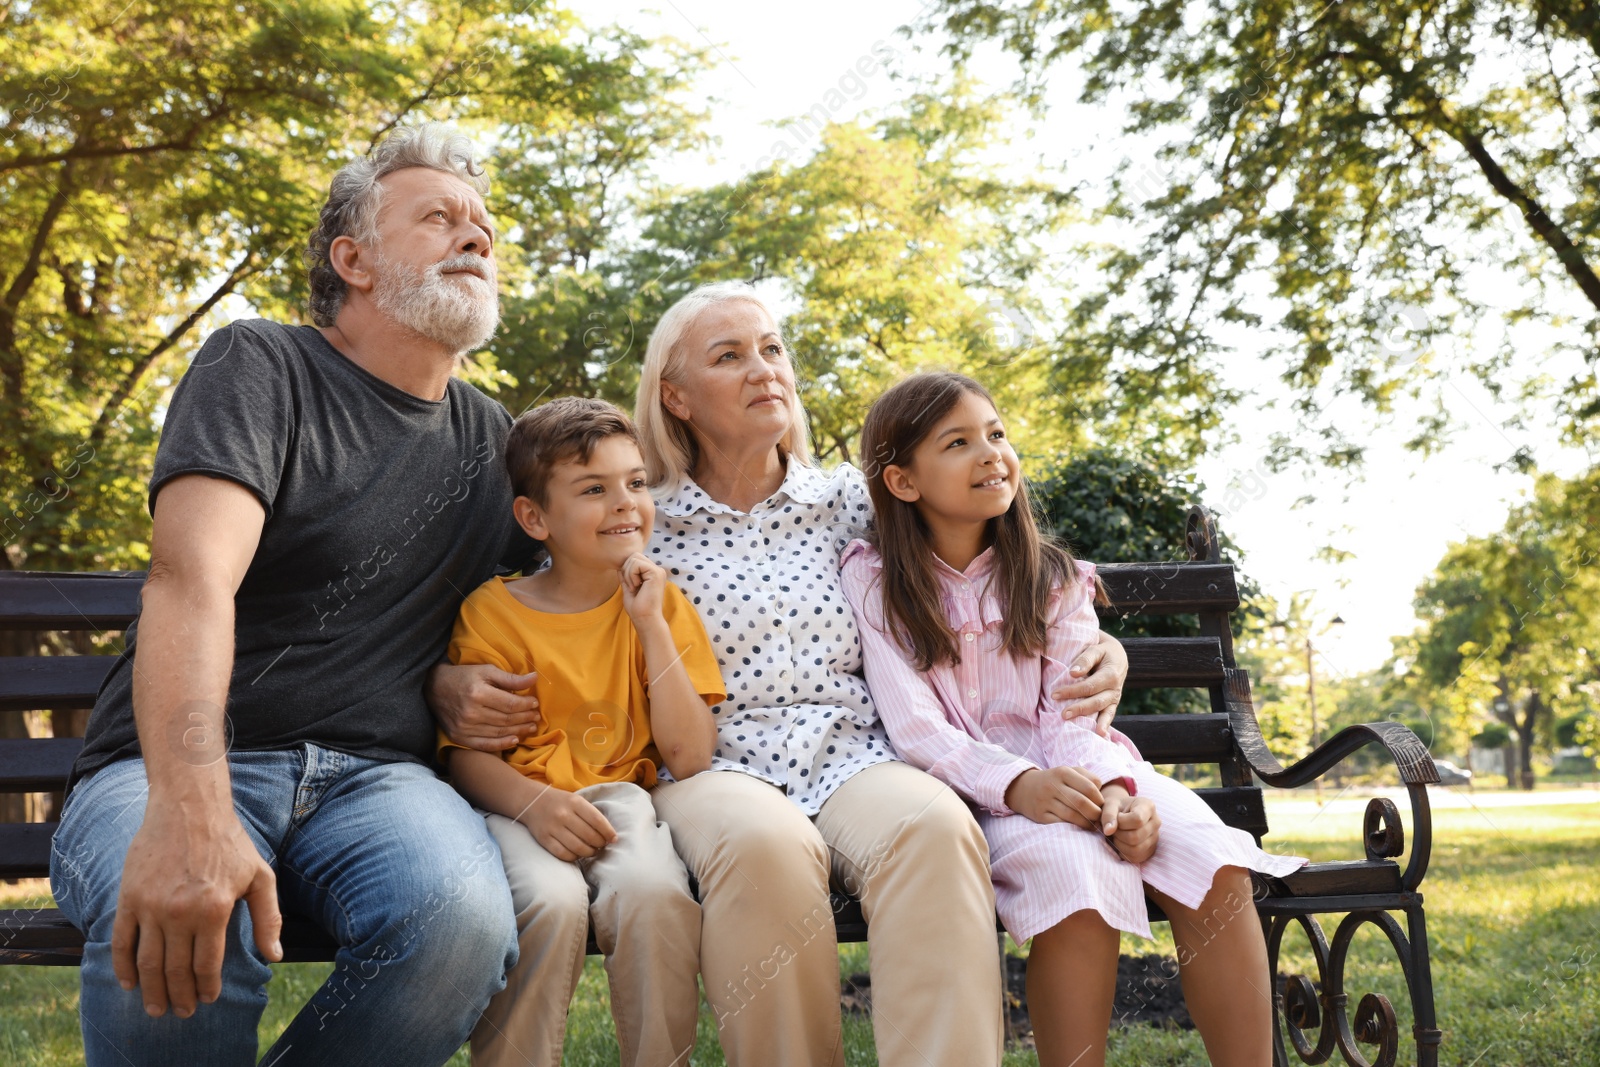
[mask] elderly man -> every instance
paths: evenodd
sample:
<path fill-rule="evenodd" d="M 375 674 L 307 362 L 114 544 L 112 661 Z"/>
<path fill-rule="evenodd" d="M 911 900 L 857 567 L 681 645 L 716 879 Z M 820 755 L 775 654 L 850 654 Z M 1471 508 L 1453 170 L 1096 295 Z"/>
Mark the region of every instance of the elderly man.
<path fill-rule="evenodd" d="M 87 1064 L 254 1065 L 271 961 L 281 959 L 279 903 L 316 921 L 340 943 L 335 969 L 265 1058 L 272 1064 L 440 1065 L 459 1048 L 517 955 L 512 908 L 497 849 L 481 818 L 428 768 L 436 730 L 422 693 L 426 671 L 441 658 L 461 597 L 502 568 L 518 568 L 537 549 L 515 529 L 500 453 L 511 420 L 501 406 L 451 374 L 465 353 L 487 342 L 498 322 L 493 229 L 481 198 L 488 185 L 460 134 L 430 126 L 398 133 L 337 175 L 309 249 L 314 327 L 241 320 L 214 333 L 174 393 L 151 480 L 152 556 L 139 619 L 97 700 L 55 844 L 51 881 L 60 907 L 85 934 L 81 1009 Z M 512 691 L 530 681 L 500 679 Z"/>

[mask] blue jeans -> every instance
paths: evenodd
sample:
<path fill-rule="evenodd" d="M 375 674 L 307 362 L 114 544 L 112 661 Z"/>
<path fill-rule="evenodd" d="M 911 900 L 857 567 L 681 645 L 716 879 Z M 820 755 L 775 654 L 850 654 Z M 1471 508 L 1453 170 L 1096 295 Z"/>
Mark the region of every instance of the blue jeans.
<path fill-rule="evenodd" d="M 235 810 L 261 855 L 276 869 L 281 905 L 315 920 L 339 942 L 334 971 L 292 1022 L 264 1060 L 274 1066 L 378 1064 L 388 1067 L 438 1067 L 461 1046 L 518 955 L 514 917 L 499 852 L 480 815 L 427 768 L 414 764 L 379 762 L 308 745 L 292 750 L 232 753 L 229 757 Z M 254 945 L 248 910 L 238 902 L 230 919 L 220 998 L 185 1021 L 170 1011 L 157 1020 L 146 1016 L 139 990 L 123 991 L 113 973 L 110 942 L 124 858 L 144 814 L 148 791 L 144 762 L 132 758 L 107 766 L 74 789 L 54 840 L 50 879 L 59 908 L 86 936 L 82 973 L 81 1016 L 87 1067 L 142 1065 L 248 1067 L 256 1062 L 258 1021 L 266 1004 L 270 969 Z"/>

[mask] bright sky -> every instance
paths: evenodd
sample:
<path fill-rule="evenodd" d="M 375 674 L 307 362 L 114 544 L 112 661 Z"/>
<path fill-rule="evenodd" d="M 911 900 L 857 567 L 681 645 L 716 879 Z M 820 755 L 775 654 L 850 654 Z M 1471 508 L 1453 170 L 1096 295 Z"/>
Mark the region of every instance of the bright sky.
<path fill-rule="evenodd" d="M 1414 422 L 1402 412 L 1388 429 L 1363 434 L 1364 416 L 1354 409 L 1343 430 L 1368 444 L 1368 468 L 1343 503 L 1342 481 L 1327 471 L 1267 473 L 1261 463 L 1272 431 L 1295 429 L 1290 412 L 1261 406 L 1282 391 L 1245 336 L 1225 372 L 1250 397 L 1237 413 L 1244 425 L 1239 442 L 1218 449 L 1199 466 L 1208 503 L 1244 554 L 1243 567 L 1277 597 L 1313 590 L 1317 617 L 1345 620 L 1317 643 L 1329 673 L 1352 673 L 1378 666 L 1390 652 L 1390 637 L 1413 629 L 1412 593 L 1452 540 L 1493 532 L 1531 483 L 1530 478 L 1492 469 L 1520 447 L 1530 447 L 1540 467 L 1569 475 L 1589 465 L 1589 456 L 1560 447 L 1550 426 L 1515 432 L 1500 429 L 1506 413 L 1462 372 L 1452 375 L 1444 389 L 1450 411 L 1463 425 L 1448 447 L 1425 462 L 1400 448 Z M 654 13 L 614 0 L 573 0 L 573 6 L 590 27 L 617 22 L 641 32 L 715 45 L 716 66 L 702 80 L 720 143 L 709 155 L 675 161 L 666 177 L 691 186 L 723 182 L 754 168 L 781 141 L 797 141 L 776 124 L 821 106 L 838 122 L 891 107 L 905 90 L 874 61 L 893 49 L 900 64 L 926 70 L 939 63 L 933 55 L 918 55 L 896 30 L 919 14 L 922 0 L 813 0 L 802 9 L 730 0 L 670 0 Z M 1030 150 L 1052 154 L 1080 162 L 1090 178 L 1118 159 L 1149 151 L 1119 136 L 1120 115 L 1072 106 L 1066 93 L 1035 132 Z M 979 71 L 998 88 L 1013 76 L 1003 60 L 991 60 Z M 1329 543 L 1355 554 L 1337 565 L 1315 560 L 1316 548 Z M 1447 368 L 1454 354 L 1444 344 L 1418 358 Z M 1062 68 L 1053 77 L 1066 90 L 1072 72 Z M 1310 493 L 1317 501 L 1296 510 L 1295 502 Z"/>

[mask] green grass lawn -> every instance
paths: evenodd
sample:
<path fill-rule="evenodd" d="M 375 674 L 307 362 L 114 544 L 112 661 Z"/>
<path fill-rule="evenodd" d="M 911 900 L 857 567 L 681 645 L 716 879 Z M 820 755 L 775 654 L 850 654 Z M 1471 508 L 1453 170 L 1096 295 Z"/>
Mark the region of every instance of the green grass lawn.
<path fill-rule="evenodd" d="M 1600 804 L 1437 812 L 1434 860 L 1424 887 L 1429 911 L 1439 1015 L 1445 1034 L 1442 1063 L 1488 1067 L 1575 1067 L 1600 1061 Z M 0 1063 L 22 1067 L 62 1067 L 83 1063 L 78 1038 L 76 972 L 69 969 L 0 967 Z M 603 970 L 594 958 L 587 963 L 569 1026 L 565 1063 L 593 1067 L 617 1063 Z M 1360 815 L 1279 816 L 1268 842 L 1277 849 L 1323 859 L 1359 857 Z M 1398 967 L 1383 936 L 1369 924 L 1358 937 L 1346 975 L 1352 1003 L 1368 990 L 1387 994 L 1400 1017 L 1401 1034 L 1409 1034 L 1410 1013 Z M 1206 1064 L 1198 1036 L 1144 1026 L 1114 1031 L 1110 1062 L 1121 1067 L 1159 1067 Z M 259 1031 L 264 1050 L 330 969 L 327 965 L 276 966 L 272 999 Z M 869 1021 L 845 1019 L 846 1060 L 853 1066 L 875 1064 Z M 723 1064 L 711 1015 L 702 1013 L 699 1045 L 691 1063 L 696 1067 Z M 841 949 L 841 974 L 868 970 L 865 946 Z M 1308 957 L 1291 935 L 1283 961 L 1314 976 Z M 1008 1054 L 1007 1067 L 1036 1064 L 1031 1052 Z M 38 905 L 44 899 L 10 896 L 4 907 Z M 1125 951 L 1150 952 L 1150 945 L 1128 938 Z M 1156 951 L 1173 951 L 1161 926 Z M 1404 1043 L 1400 1062 L 1412 1062 Z M 451 1064 L 467 1064 L 464 1051 Z"/>

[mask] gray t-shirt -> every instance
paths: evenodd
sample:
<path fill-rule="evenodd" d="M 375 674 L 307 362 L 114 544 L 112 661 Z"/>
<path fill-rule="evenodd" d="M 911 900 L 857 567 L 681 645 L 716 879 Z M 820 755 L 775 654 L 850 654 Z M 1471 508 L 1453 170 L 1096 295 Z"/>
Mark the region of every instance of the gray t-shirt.
<path fill-rule="evenodd" d="M 150 507 L 166 481 L 193 472 L 233 480 L 254 492 L 268 513 L 258 548 L 236 596 L 235 655 L 227 708 L 233 750 L 282 749 L 307 742 L 370 758 L 429 762 L 436 727 L 423 697 L 424 674 L 444 653 L 461 600 L 495 573 L 518 570 L 538 557 L 539 547 L 515 525 L 502 453 L 511 419 L 501 404 L 453 377 L 442 401 L 425 401 L 386 383 L 341 355 L 316 329 L 246 319 L 218 330 L 205 342 L 175 391 L 163 428 L 150 487 Z M 112 761 L 140 754 L 132 708 L 132 662 L 137 623 L 126 634 L 126 649 L 99 692 L 72 778 L 81 780 Z"/>

